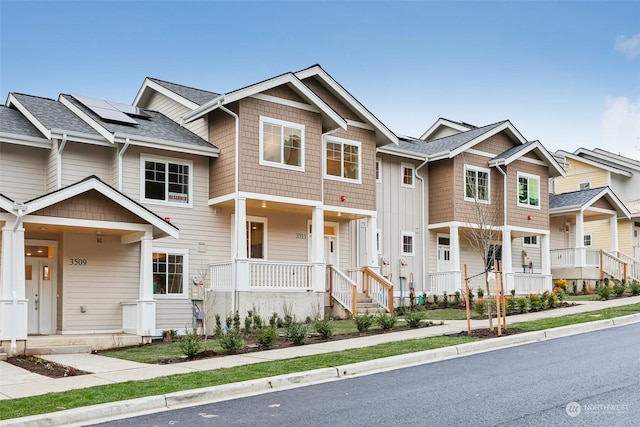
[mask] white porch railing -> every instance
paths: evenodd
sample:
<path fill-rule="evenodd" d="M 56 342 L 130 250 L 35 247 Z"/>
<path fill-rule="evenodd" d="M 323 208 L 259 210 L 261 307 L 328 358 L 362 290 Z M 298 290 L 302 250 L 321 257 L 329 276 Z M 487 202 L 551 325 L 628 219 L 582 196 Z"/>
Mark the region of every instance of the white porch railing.
<path fill-rule="evenodd" d="M 585 267 L 600 267 L 599 250 L 594 250 L 583 247 L 581 248 L 570 248 L 551 250 L 550 253 L 551 268 L 562 268 Z"/>
<path fill-rule="evenodd" d="M 303 263 L 254 260 L 249 260 L 249 279 L 250 287 L 254 289 L 272 289 L 307 290 L 312 288 L 312 263 Z"/>
<path fill-rule="evenodd" d="M 639 260 L 640 260 L 640 245 L 633 245 L 632 250 L 632 255 L 634 259 Z"/>
<path fill-rule="evenodd" d="M 361 269 L 362 273 L 362 283 L 365 294 L 369 297 L 381 307 L 392 314 L 394 313 L 393 298 L 393 284 L 374 270 L 368 267 L 364 267 Z"/>
<path fill-rule="evenodd" d="M 506 282 L 509 284 L 504 292 L 508 292 L 513 287 L 518 295 L 536 293 L 540 294 L 552 290 L 552 276 L 548 275 L 525 273 L 514 273 L 510 274 L 507 274 Z"/>
<path fill-rule="evenodd" d="M 616 256 L 609 253 L 602 251 L 602 264 L 601 268 L 603 272 L 610 275 L 615 279 L 619 280 L 626 279 L 625 274 L 626 273 L 625 262 Z"/>
<path fill-rule="evenodd" d="M 461 291 L 462 287 L 462 276 L 461 272 L 452 271 L 448 272 L 437 272 L 429 274 L 429 290 L 431 294 L 441 295 L 446 291 L 449 295 L 453 294 L 457 291 Z"/>
<path fill-rule="evenodd" d="M 138 328 L 138 302 L 121 302 L 122 310 L 122 328 L 124 333 L 137 334 Z"/>
<path fill-rule="evenodd" d="M 216 262 L 210 263 L 210 274 L 211 278 L 210 285 L 209 289 L 213 290 L 222 291 L 228 290 L 232 289 L 232 275 L 233 261 L 225 261 L 223 262 Z"/>
<path fill-rule="evenodd" d="M 617 252 L 615 253 L 609 253 L 613 256 L 617 256 L 623 262 L 627 264 L 627 269 L 626 273 L 627 277 L 631 280 L 640 280 L 640 260 L 636 258 L 627 255 L 621 252 Z"/>
<path fill-rule="evenodd" d="M 349 278 L 357 285 L 357 292 L 364 292 L 362 285 L 362 275 L 359 269 L 347 269 L 346 273 Z"/>
<path fill-rule="evenodd" d="M 327 290 L 329 291 L 330 299 L 338 301 L 346 310 L 355 315 L 357 311 L 357 287 L 356 283 L 343 273 L 331 265 L 327 265 Z M 333 301 L 331 301 L 331 305 L 333 305 Z"/>

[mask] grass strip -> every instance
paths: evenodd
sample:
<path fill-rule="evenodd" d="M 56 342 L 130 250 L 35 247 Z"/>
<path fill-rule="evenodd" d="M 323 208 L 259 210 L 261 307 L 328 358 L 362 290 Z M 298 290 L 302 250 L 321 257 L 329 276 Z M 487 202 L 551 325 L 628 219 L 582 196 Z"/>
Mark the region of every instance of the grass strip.
<path fill-rule="evenodd" d="M 523 322 L 514 323 L 509 325 L 510 328 L 522 329 L 528 331 L 536 331 L 583 323 L 592 321 L 609 319 L 634 314 L 640 312 L 640 303 L 627 305 L 616 307 L 612 307 L 590 312 L 579 313 L 552 318 Z"/>
<path fill-rule="evenodd" d="M 315 355 L 214 370 L 184 374 L 139 381 L 132 381 L 54 393 L 38 396 L 5 400 L 0 400 L 0 420 L 29 416 L 93 405 L 200 388 L 322 368 L 331 367 L 381 358 L 456 345 L 478 340 L 472 337 L 451 337 L 437 336 L 378 345 L 364 348 L 352 349 L 332 353 Z"/>

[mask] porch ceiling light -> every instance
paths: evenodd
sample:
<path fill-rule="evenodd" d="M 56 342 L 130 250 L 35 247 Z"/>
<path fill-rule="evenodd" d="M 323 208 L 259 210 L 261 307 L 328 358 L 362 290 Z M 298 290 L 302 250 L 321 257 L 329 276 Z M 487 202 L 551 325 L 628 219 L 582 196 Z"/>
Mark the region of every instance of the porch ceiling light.
<path fill-rule="evenodd" d="M 266 208 L 266 201 L 263 200 L 261 204 L 261 206 L 262 208 Z"/>
<path fill-rule="evenodd" d="M 342 215 L 341 211 L 340 213 L 339 211 L 337 214 L 338 217 L 341 217 Z"/>

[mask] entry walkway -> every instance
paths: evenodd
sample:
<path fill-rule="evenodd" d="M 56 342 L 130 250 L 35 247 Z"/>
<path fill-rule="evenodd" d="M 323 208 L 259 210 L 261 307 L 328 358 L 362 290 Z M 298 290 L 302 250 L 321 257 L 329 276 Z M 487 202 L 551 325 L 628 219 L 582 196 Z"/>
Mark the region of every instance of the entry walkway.
<path fill-rule="evenodd" d="M 466 321 L 446 321 L 444 325 L 437 325 L 430 327 L 342 340 L 277 349 L 247 354 L 227 356 L 167 365 L 146 364 L 122 360 L 94 354 L 66 354 L 44 355 L 40 358 L 92 373 L 92 374 L 61 378 L 50 378 L 32 373 L 4 362 L 0 362 L 0 399 L 11 399 L 84 388 L 107 384 L 140 380 L 185 373 L 197 372 L 310 355 L 333 352 L 391 342 L 460 332 L 466 330 Z M 542 319 L 592 311 L 605 308 L 640 303 L 640 296 L 615 299 L 606 301 L 578 302 L 575 306 L 539 312 L 508 316 L 508 324 L 525 321 Z M 485 328 L 489 325 L 487 320 L 473 320 L 471 328 Z"/>

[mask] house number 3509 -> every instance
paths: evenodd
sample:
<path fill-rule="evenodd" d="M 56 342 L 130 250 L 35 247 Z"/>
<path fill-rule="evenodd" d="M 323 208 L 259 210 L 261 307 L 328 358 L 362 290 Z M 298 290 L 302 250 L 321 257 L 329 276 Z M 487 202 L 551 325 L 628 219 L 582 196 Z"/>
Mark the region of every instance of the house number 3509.
<path fill-rule="evenodd" d="M 71 258 L 69 261 L 69 265 L 74 265 L 83 266 L 87 265 L 87 259 L 79 258 Z"/>

